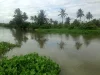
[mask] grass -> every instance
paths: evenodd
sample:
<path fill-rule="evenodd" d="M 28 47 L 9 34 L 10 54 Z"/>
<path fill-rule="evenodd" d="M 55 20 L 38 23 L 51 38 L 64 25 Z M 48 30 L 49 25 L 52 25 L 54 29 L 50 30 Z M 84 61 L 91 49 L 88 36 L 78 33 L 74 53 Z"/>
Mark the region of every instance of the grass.
<path fill-rule="evenodd" d="M 62 29 L 38 29 L 34 30 L 37 32 L 46 33 L 66 33 L 79 34 L 100 34 L 100 29 L 91 30 L 87 30 L 75 29 L 70 29 L 64 28 Z"/>
<path fill-rule="evenodd" d="M 0 42 L 0 55 L 5 53 L 5 52 L 10 50 L 11 49 L 15 47 L 19 47 L 20 46 L 16 44 L 12 44 L 7 42 Z"/>
<path fill-rule="evenodd" d="M 6 59 L 8 58 L 3 59 L 0 63 L 0 75 L 59 75 L 60 69 L 59 65 L 55 63 L 55 62 L 48 58 L 44 56 L 40 56 L 36 53 L 32 53 L 34 54 L 30 54 L 22 56 L 16 56 L 11 59 Z"/>

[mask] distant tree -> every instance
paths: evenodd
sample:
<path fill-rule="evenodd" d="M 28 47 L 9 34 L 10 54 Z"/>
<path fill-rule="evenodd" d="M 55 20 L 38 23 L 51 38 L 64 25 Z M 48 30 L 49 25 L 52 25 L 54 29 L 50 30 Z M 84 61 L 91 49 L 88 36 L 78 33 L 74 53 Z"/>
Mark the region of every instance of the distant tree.
<path fill-rule="evenodd" d="M 34 20 L 34 16 L 32 16 L 31 15 L 30 20 L 32 20 L 32 24 Z"/>
<path fill-rule="evenodd" d="M 70 17 L 67 17 L 65 21 L 65 24 L 70 24 L 70 19 L 71 21 Z"/>
<path fill-rule="evenodd" d="M 24 12 L 23 14 L 22 11 L 18 8 L 17 8 L 14 13 L 14 17 L 13 15 L 14 18 L 9 22 L 12 26 L 13 24 L 16 25 L 18 27 L 24 27 L 25 29 L 25 25 L 24 24 L 26 23 L 24 23 L 28 18 L 27 14 Z"/>
<path fill-rule="evenodd" d="M 79 17 L 81 22 L 81 19 L 84 15 L 84 13 L 82 9 L 78 9 L 77 16 L 78 19 Z"/>
<path fill-rule="evenodd" d="M 95 25 L 99 27 L 100 27 L 100 20 L 95 19 L 94 18 L 91 22 Z"/>
<path fill-rule="evenodd" d="M 58 24 L 58 21 L 53 21 L 53 24 L 56 25 Z"/>
<path fill-rule="evenodd" d="M 26 13 L 24 11 L 23 16 L 24 23 L 28 18 L 28 17 Z"/>
<path fill-rule="evenodd" d="M 72 24 L 74 26 L 79 26 L 80 24 L 80 22 L 76 19 L 75 19 Z"/>
<path fill-rule="evenodd" d="M 86 15 L 86 17 L 90 22 L 90 19 L 94 18 L 93 17 L 93 16 L 89 11 Z"/>
<path fill-rule="evenodd" d="M 43 25 L 43 24 L 47 23 L 47 19 L 45 13 L 45 11 L 44 10 L 40 10 L 39 14 L 38 15 L 37 20 L 39 25 Z"/>
<path fill-rule="evenodd" d="M 21 25 L 23 22 L 23 17 L 22 12 L 18 7 L 15 11 L 14 19 L 13 19 L 17 25 Z"/>
<path fill-rule="evenodd" d="M 49 20 L 51 25 L 53 23 L 53 19 L 52 18 Z"/>
<path fill-rule="evenodd" d="M 65 10 L 63 9 L 61 9 L 60 14 L 57 16 L 61 16 L 62 20 L 62 24 L 63 24 L 63 20 L 67 14 Z"/>
<path fill-rule="evenodd" d="M 33 19 L 36 24 L 38 23 L 38 18 L 35 14 L 35 16 L 33 16 Z"/>

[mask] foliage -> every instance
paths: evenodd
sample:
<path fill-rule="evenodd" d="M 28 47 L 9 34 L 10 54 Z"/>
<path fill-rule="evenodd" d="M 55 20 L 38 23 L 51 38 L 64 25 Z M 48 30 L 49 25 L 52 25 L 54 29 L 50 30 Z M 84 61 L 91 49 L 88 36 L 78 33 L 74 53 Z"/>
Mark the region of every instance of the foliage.
<path fill-rule="evenodd" d="M 28 18 L 27 14 L 24 12 L 22 16 L 23 16 L 23 21 L 25 22 Z"/>
<path fill-rule="evenodd" d="M 83 10 L 81 9 L 79 9 L 77 13 L 77 18 L 80 18 L 81 21 L 81 19 L 84 15 Z"/>
<path fill-rule="evenodd" d="M 44 10 L 40 10 L 40 11 L 36 17 L 36 15 L 32 17 L 30 17 L 34 20 L 35 24 L 40 25 L 40 26 L 46 24 L 47 23 L 47 19 L 45 13 L 45 11 Z"/>
<path fill-rule="evenodd" d="M 32 21 L 32 23 L 25 21 L 29 18 L 28 17 L 25 12 L 23 14 L 22 12 L 19 8 L 15 10 L 15 14 L 13 20 L 9 22 L 11 23 L 9 25 L 7 24 L 0 24 L 0 26 L 7 27 L 15 28 L 26 29 L 32 30 L 39 29 L 43 29 L 41 28 L 45 29 L 56 28 L 60 29 L 61 28 L 75 29 L 79 28 L 77 29 L 95 29 L 99 27 L 100 27 L 100 20 L 96 19 L 90 20 L 93 18 L 93 14 L 92 16 L 91 12 L 88 12 L 85 17 L 87 20 L 88 21 L 80 21 L 78 19 L 74 19 L 74 21 L 73 18 L 67 17 L 66 18 L 67 13 L 66 13 L 65 9 L 60 9 L 60 12 L 59 17 L 60 15 L 62 19 L 62 23 L 57 21 L 58 20 L 53 20 L 51 17 L 50 19 L 48 18 L 47 17 L 44 10 L 40 10 L 40 11 L 37 15 L 33 16 L 30 17 L 30 18 Z M 81 20 L 82 17 L 85 15 L 82 9 L 80 9 L 82 8 L 78 9 L 77 14 L 77 18 L 81 18 L 80 19 Z M 65 23 L 63 24 L 64 19 L 65 19 Z M 72 22 L 71 19 L 73 20 Z"/>
<path fill-rule="evenodd" d="M 55 62 L 48 58 L 44 56 L 40 56 L 36 53 L 32 54 L 30 54 L 23 56 L 18 56 L 20 57 L 16 56 L 11 59 L 6 59 L 8 58 L 3 59 L 0 63 L 0 75 L 59 75 L 60 70 L 59 65 L 55 63 Z"/>
<path fill-rule="evenodd" d="M 70 34 L 68 33 L 73 34 L 92 34 L 99 35 L 100 33 L 100 29 L 91 29 L 93 30 L 89 29 L 91 30 L 87 29 L 83 30 L 85 29 L 77 29 L 79 28 L 75 29 L 71 29 L 65 28 L 57 29 L 53 28 L 55 29 L 51 28 L 53 29 L 37 29 L 36 32 L 45 33 L 61 33 L 62 34 L 63 33 Z"/>
<path fill-rule="evenodd" d="M 22 28 L 23 24 L 28 18 L 27 14 L 24 12 L 23 14 L 22 12 L 18 7 L 15 11 L 15 13 L 13 17 L 14 17 L 10 22 L 11 25 L 16 25 L 16 27 Z"/>
<path fill-rule="evenodd" d="M 4 54 L 3 53 L 10 50 L 11 49 L 15 47 L 19 47 L 20 45 L 8 43 L 9 42 L 0 42 L 0 54 Z"/>
<path fill-rule="evenodd" d="M 91 19 L 93 18 L 93 14 L 92 16 L 91 12 L 89 12 L 86 14 L 86 18 L 90 20 Z"/>
<path fill-rule="evenodd" d="M 63 24 L 63 20 L 67 14 L 65 10 L 63 9 L 61 9 L 60 14 L 57 16 L 61 16 L 62 20 L 62 24 Z"/>
<path fill-rule="evenodd" d="M 30 20 L 32 20 L 32 24 L 34 20 L 34 16 L 32 16 L 31 15 Z"/>
<path fill-rule="evenodd" d="M 70 17 L 67 17 L 65 21 L 66 22 L 64 23 L 69 25 L 70 23 L 70 19 L 71 21 Z"/>
<path fill-rule="evenodd" d="M 80 22 L 76 19 L 75 19 L 72 24 L 73 26 L 78 27 L 80 26 Z"/>

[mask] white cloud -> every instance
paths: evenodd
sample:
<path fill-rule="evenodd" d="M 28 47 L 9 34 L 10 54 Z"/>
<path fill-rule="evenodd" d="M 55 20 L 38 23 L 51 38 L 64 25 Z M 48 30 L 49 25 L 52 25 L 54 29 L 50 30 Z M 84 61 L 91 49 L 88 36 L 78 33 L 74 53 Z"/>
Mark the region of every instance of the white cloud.
<path fill-rule="evenodd" d="M 27 13 L 28 15 L 29 16 L 36 15 L 39 10 L 43 9 L 45 10 L 48 17 L 55 19 L 60 20 L 60 17 L 58 17 L 59 12 L 60 8 L 62 8 L 66 9 L 66 13 L 67 12 L 69 17 L 76 18 L 76 13 L 79 8 L 82 8 L 84 11 L 84 13 L 87 13 L 89 10 L 92 14 L 93 12 L 93 14 L 95 18 L 99 18 L 100 17 L 100 13 L 98 12 L 100 12 L 99 7 L 100 9 L 100 0 L 0 0 L 0 22 L 9 22 L 12 18 L 14 14 L 14 10 L 17 8 L 20 8 L 22 11 Z"/>

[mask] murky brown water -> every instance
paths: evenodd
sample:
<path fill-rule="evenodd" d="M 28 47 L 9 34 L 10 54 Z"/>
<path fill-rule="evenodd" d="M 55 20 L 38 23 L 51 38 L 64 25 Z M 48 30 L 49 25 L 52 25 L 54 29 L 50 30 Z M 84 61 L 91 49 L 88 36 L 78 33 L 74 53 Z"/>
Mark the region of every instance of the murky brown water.
<path fill-rule="evenodd" d="M 12 50 L 8 51 L 10 52 L 5 52 L 5 56 L 12 57 L 14 55 L 21 55 L 36 52 L 40 54 L 41 55 L 45 55 L 50 57 L 60 65 L 62 70 L 61 73 L 61 75 L 100 75 L 100 35 L 81 35 L 63 34 L 49 34 L 31 33 L 25 32 L 18 30 L 10 29 L 0 28 L 0 41 L 10 42 L 13 43 L 17 43 L 21 45 L 21 47 L 20 48 L 16 48 Z"/>

